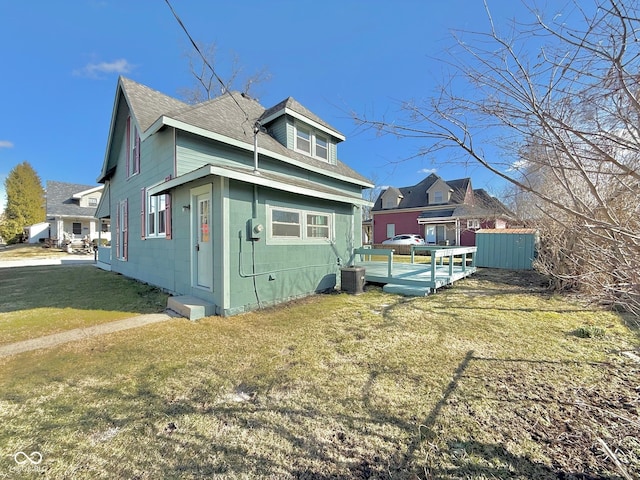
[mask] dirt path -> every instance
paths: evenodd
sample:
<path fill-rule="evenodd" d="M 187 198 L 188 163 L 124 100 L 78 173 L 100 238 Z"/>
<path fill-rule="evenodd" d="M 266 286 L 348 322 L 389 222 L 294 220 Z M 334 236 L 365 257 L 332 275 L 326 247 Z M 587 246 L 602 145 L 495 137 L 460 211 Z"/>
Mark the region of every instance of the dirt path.
<path fill-rule="evenodd" d="M 51 347 L 70 342 L 105 334 L 139 327 L 169 320 L 175 317 L 165 313 L 156 313 L 137 316 L 121 320 L 83 328 L 72 329 L 67 331 L 0 346 L 0 358 L 14 355 L 28 351 Z"/>

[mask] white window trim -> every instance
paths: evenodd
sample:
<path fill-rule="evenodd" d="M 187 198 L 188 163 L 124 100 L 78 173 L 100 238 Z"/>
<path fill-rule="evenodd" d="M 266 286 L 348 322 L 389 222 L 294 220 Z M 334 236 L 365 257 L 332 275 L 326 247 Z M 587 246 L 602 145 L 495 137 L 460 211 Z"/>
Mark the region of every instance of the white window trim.
<path fill-rule="evenodd" d="M 329 136 L 323 133 L 321 134 L 317 133 L 312 127 L 300 122 L 294 122 L 294 150 L 298 152 L 312 157 L 325 162 L 330 163 L 331 151 L 331 142 Z M 298 128 L 302 128 L 304 130 L 309 132 L 310 152 L 302 149 L 299 149 L 297 145 L 298 137 Z M 317 138 L 320 137 L 326 141 L 326 158 L 317 155 Z"/>
<path fill-rule="evenodd" d="M 313 144 L 314 156 L 324 161 L 329 161 L 329 157 L 330 145 L 329 139 L 327 136 L 320 134 L 316 134 L 314 131 L 313 138 Z M 326 152 L 326 157 L 319 156 L 317 152 L 318 148 L 318 139 L 319 137 L 324 140 L 326 145 L 324 148 Z"/>
<path fill-rule="evenodd" d="M 480 229 L 480 221 L 477 219 L 468 219 L 467 222 L 467 229 L 471 230 L 475 230 Z"/>
<path fill-rule="evenodd" d="M 156 210 L 152 215 L 151 209 L 152 205 L 156 205 L 160 200 L 160 196 L 166 199 L 165 195 L 160 195 L 152 196 L 148 193 L 149 189 L 157 185 L 154 185 L 147 189 L 145 207 L 145 219 L 144 217 L 145 225 L 145 238 L 151 239 L 156 238 L 160 238 L 165 239 L 167 227 L 166 215 L 167 207 L 165 202 L 165 209 L 162 211 L 165 216 L 165 231 L 161 233 L 157 233 L 159 222 L 160 212 Z M 154 220 L 155 232 L 150 234 L 150 219 L 153 214 Z"/>
<path fill-rule="evenodd" d="M 267 234 L 266 243 L 272 245 L 301 245 L 324 244 L 335 242 L 334 234 L 335 216 L 334 212 L 326 212 L 292 208 L 288 207 L 282 207 L 275 205 L 267 205 Z M 273 210 L 297 213 L 299 216 L 301 237 L 278 237 L 273 235 L 272 214 Z M 328 217 L 329 238 L 307 237 L 307 215 L 318 215 Z"/>

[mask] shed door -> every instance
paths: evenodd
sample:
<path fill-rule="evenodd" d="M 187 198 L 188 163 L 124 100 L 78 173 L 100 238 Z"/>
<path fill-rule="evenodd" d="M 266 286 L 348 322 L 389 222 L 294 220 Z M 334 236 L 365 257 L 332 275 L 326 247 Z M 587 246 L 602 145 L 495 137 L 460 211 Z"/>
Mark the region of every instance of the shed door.
<path fill-rule="evenodd" d="M 212 287 L 213 275 L 211 217 L 211 194 L 208 192 L 196 196 L 196 210 L 194 213 L 196 217 L 194 223 L 196 227 L 195 262 L 194 261 L 196 270 L 195 274 L 196 286 L 209 289 Z"/>

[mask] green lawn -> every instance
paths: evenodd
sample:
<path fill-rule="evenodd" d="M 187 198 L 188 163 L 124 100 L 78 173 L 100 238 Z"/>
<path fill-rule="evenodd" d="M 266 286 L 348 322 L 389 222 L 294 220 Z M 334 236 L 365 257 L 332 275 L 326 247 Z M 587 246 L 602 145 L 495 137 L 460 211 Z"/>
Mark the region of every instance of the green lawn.
<path fill-rule="evenodd" d="M 168 295 L 153 287 L 127 279 L 114 273 L 103 271 L 92 265 L 0 268 L 0 345 L 72 329 L 89 326 L 130 317 L 145 313 L 162 312 L 166 307 Z"/>
<path fill-rule="evenodd" d="M 640 476 L 640 364 L 632 356 L 639 355 L 640 337 L 617 315 L 592 309 L 542 291 L 535 277 L 522 281 L 510 274 L 488 276 L 482 272 L 426 298 L 407 298 L 383 293 L 379 287 L 368 287 L 365 295 L 338 294 L 317 296 L 278 307 L 229 318 L 212 317 L 195 322 L 179 319 L 0 360 L 0 478 L 92 479 L 97 478 L 292 478 L 488 479 L 623 478 L 622 468 L 633 478 Z M 18 465 L 13 454 L 40 452 L 44 460 L 38 465 Z M 614 452 L 622 470 L 605 454 L 600 439 Z M 587 339 L 579 335 L 587 327 L 598 335 Z M 102 296 L 115 299 L 106 288 Z"/>

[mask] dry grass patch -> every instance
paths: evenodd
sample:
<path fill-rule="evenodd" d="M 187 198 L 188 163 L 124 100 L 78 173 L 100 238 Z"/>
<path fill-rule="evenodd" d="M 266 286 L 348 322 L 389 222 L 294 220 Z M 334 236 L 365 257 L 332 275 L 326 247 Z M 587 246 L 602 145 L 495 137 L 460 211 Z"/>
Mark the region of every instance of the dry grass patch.
<path fill-rule="evenodd" d="M 598 438 L 605 440 L 631 474 L 640 474 L 638 364 L 618 352 L 639 348 L 638 337 L 614 314 L 586 309 L 536 290 L 506 287 L 478 276 L 426 298 L 406 298 L 383 293 L 379 288 L 368 288 L 366 294 L 317 296 L 275 308 L 229 318 L 208 318 L 195 323 L 179 319 L 0 361 L 0 446 L 0 472 L 22 473 L 11 457 L 17 451 L 41 451 L 40 478 L 258 478 L 390 478 L 394 479 L 459 478 L 619 478 L 619 471 L 599 446 Z M 581 338 L 572 333 L 587 321 L 604 329 L 602 338 Z M 493 296 L 480 293 L 493 288 Z"/>
<path fill-rule="evenodd" d="M 71 255 L 59 248 L 45 248 L 40 244 L 17 244 L 13 245 L 9 245 L 4 247 L 0 247 L 0 261 L 11 260 L 31 260 L 36 259 L 59 258 L 71 257 Z"/>
<path fill-rule="evenodd" d="M 151 286 L 131 280 L 111 272 L 105 272 L 91 265 L 80 266 L 56 266 L 5 268 L 0 269 L 0 345 L 38 337 L 59 332 L 122 319 L 141 314 L 164 311 L 168 295 Z"/>

